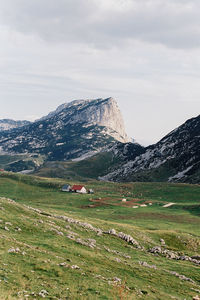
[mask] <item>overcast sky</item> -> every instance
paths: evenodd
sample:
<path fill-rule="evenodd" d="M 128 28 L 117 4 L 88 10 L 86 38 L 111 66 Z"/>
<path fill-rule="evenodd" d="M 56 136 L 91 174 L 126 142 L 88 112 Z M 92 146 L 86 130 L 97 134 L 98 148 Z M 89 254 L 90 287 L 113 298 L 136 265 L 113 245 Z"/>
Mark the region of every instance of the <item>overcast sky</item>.
<path fill-rule="evenodd" d="M 5 0 L 0 1 L 0 118 L 27 119 L 32 120 L 40 117 L 55 109 L 60 104 L 77 99 L 108 97 L 112 96 L 117 100 L 123 114 L 128 135 L 145 145 L 156 142 L 171 130 L 180 125 L 187 119 L 198 115 L 200 110 L 200 0 Z"/>

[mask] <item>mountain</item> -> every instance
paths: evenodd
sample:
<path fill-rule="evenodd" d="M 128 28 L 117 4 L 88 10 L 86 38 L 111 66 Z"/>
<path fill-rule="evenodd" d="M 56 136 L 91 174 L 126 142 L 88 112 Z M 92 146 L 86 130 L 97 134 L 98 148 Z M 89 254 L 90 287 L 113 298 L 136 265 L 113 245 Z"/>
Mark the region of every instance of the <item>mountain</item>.
<path fill-rule="evenodd" d="M 199 183 L 200 181 L 200 115 L 187 121 L 182 125 L 170 133 L 154 145 L 147 147 L 145 153 L 140 155 L 126 163 L 120 168 L 108 174 L 103 177 L 104 180 L 119 181 L 161 181 L 182 182 Z"/>
<path fill-rule="evenodd" d="M 30 122 L 25 120 L 21 121 L 17 121 L 10 119 L 3 119 L 1 120 L 0 121 L 0 132 L 3 131 L 10 130 L 16 128 L 17 128 L 30 124 Z"/>
<path fill-rule="evenodd" d="M 66 160 L 78 158 L 82 159 L 97 153 L 119 141 L 124 143 L 130 141 L 125 132 L 123 120 L 121 113 L 115 100 L 111 98 L 101 99 L 91 100 L 77 100 L 61 105 L 57 109 L 46 116 L 30 124 L 7 131 L 0 132 L 0 149 L 2 153 L 17 154 L 33 154 L 45 156 L 46 160 Z"/>
<path fill-rule="evenodd" d="M 90 179 L 97 179 L 107 173 L 119 168 L 126 162 L 145 152 L 145 148 L 138 144 L 134 143 L 126 143 L 116 142 L 111 148 L 107 148 L 106 151 L 99 152 L 97 154 L 83 160 L 77 159 L 70 161 L 46 161 L 41 167 L 36 169 L 35 175 L 46 177 L 51 177 L 64 178 L 69 180 L 73 180 L 84 181 Z"/>

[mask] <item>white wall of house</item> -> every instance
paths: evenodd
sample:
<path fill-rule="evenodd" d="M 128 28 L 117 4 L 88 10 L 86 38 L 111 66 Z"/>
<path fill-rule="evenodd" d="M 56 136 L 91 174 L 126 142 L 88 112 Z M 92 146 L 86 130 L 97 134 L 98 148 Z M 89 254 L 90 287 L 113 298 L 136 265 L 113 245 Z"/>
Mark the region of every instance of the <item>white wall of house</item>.
<path fill-rule="evenodd" d="M 85 187 L 81 187 L 83 188 L 80 190 L 75 191 L 78 193 L 83 193 L 83 194 L 87 193 L 87 189 L 86 191 Z"/>

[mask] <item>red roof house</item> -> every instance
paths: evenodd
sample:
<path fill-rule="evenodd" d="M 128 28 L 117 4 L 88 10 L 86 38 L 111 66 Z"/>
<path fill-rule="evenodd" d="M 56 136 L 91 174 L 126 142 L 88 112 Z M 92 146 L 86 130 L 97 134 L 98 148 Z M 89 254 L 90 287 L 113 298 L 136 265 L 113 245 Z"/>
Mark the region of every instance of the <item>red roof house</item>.
<path fill-rule="evenodd" d="M 81 193 L 87 193 L 87 191 L 85 187 L 81 185 L 73 185 L 71 189 L 72 192 Z"/>

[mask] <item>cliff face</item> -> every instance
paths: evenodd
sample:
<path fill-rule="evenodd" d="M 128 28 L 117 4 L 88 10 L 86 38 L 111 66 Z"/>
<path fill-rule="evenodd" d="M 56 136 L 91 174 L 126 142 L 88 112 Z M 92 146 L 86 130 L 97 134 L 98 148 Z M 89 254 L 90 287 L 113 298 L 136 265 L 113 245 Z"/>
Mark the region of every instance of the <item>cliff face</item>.
<path fill-rule="evenodd" d="M 105 127 L 107 134 L 113 137 L 118 141 L 125 143 L 130 141 L 125 131 L 124 121 L 120 110 L 115 99 L 111 98 L 104 99 L 100 98 L 101 99 L 89 100 L 76 100 L 69 103 L 65 103 L 61 105 L 54 111 L 45 116 L 38 121 L 47 120 L 56 116 L 57 115 L 61 115 L 61 119 L 64 116 L 62 115 L 69 116 L 68 120 L 65 120 L 65 125 L 71 124 L 84 123 L 88 125 L 96 125 Z"/>
<path fill-rule="evenodd" d="M 109 147 L 117 141 L 124 142 L 130 141 L 129 140 L 125 132 L 123 120 L 119 109 L 115 100 L 111 98 L 106 99 L 84 100 L 77 100 L 70 103 L 66 103 L 60 106 L 54 111 L 39 120 L 25 126 L 5 132 L 0 132 L 0 150 L 4 153 L 35 153 L 44 155 L 51 160 L 65 160 L 77 158 L 81 156 L 86 156 L 100 151 L 106 147 Z"/>

